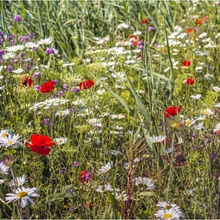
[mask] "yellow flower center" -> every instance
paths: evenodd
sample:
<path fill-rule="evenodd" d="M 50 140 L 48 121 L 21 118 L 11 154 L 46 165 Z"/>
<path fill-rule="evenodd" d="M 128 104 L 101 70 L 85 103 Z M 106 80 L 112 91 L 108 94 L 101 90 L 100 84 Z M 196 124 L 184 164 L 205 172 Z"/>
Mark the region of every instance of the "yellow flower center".
<path fill-rule="evenodd" d="M 204 110 L 203 113 L 204 115 L 208 115 L 209 113 L 209 111 L 208 110 Z"/>
<path fill-rule="evenodd" d="M 191 122 L 192 121 L 186 121 L 185 124 L 187 126 L 189 126 Z"/>
<path fill-rule="evenodd" d="M 20 199 L 28 195 L 28 193 L 26 192 L 19 192 L 17 195 L 19 199 Z"/>
<path fill-rule="evenodd" d="M 167 213 L 169 214 L 165 214 L 164 217 L 166 219 L 172 218 L 173 216 L 174 215 Z"/>
<path fill-rule="evenodd" d="M 14 142 L 10 141 L 9 140 L 8 145 L 12 145 L 13 143 Z"/>
<path fill-rule="evenodd" d="M 84 110 L 83 109 L 82 114 L 87 114 L 87 112 L 88 111 Z"/>

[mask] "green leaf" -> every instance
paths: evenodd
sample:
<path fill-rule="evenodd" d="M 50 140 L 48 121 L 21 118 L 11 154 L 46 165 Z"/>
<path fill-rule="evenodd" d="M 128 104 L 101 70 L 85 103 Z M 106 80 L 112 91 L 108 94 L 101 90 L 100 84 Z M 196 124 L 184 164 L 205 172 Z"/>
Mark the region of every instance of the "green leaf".
<path fill-rule="evenodd" d="M 108 91 L 121 103 L 130 114 L 132 116 L 133 116 L 133 112 L 131 108 L 129 106 L 127 102 L 117 94 L 111 90 Z"/>

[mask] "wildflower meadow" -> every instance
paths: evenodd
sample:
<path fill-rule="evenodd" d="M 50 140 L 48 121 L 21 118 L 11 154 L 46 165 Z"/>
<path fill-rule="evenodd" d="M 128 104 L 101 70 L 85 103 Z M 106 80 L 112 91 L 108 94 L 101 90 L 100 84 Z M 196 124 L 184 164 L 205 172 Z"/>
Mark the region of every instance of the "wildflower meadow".
<path fill-rule="evenodd" d="M 2 0 L 0 4 L 0 177 L 0 219 L 176 219 L 220 219 L 220 2 L 216 0 L 155 0 L 139 1 L 117 0 L 62 0 L 52 1 L 22 0 L 18 1 Z"/>

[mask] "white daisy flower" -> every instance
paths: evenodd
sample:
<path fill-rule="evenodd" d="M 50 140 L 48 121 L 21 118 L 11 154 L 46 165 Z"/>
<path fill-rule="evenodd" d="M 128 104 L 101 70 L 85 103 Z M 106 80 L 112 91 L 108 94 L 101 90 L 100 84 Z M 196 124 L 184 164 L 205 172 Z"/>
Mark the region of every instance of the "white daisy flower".
<path fill-rule="evenodd" d="M 197 130 L 200 130 L 204 128 L 204 126 L 203 122 L 201 122 L 199 123 L 194 125 L 193 128 Z"/>
<path fill-rule="evenodd" d="M 180 211 L 182 210 L 177 209 L 177 210 L 174 208 L 170 208 L 172 209 L 168 209 L 158 210 L 155 214 L 156 218 L 161 219 L 175 220 L 179 219 L 184 216 L 182 212 Z"/>
<path fill-rule="evenodd" d="M 40 45 L 39 44 L 32 42 L 28 42 L 26 43 L 25 44 L 26 49 L 27 48 L 32 48 L 30 49 L 35 48 L 36 48 Z"/>
<path fill-rule="evenodd" d="M 108 162 L 106 165 L 101 167 L 100 169 L 100 173 L 105 173 L 109 171 L 113 166 L 113 162 Z"/>
<path fill-rule="evenodd" d="M 159 143 L 163 142 L 166 138 L 166 136 L 154 136 L 150 137 L 146 137 L 146 139 L 152 143 Z"/>
<path fill-rule="evenodd" d="M 68 116 L 70 114 L 70 110 L 68 109 L 60 111 L 59 111 L 55 113 L 55 116 Z"/>
<path fill-rule="evenodd" d="M 9 182 L 9 186 L 14 187 L 18 187 L 23 185 L 26 181 L 26 176 L 24 175 L 20 177 L 16 177 L 15 180 L 12 180 Z"/>
<path fill-rule="evenodd" d="M 110 184 L 104 185 L 104 189 L 103 186 L 99 186 L 96 190 L 96 192 L 100 192 L 101 193 L 107 191 L 108 191 L 112 192 L 113 190 L 112 186 Z"/>
<path fill-rule="evenodd" d="M 8 175 L 9 173 L 9 166 L 8 166 L 2 162 L 0 162 L 0 173 L 3 174 Z"/>
<path fill-rule="evenodd" d="M 89 109 L 84 109 L 82 110 L 81 110 L 79 114 L 76 115 L 79 116 L 83 116 L 83 117 L 88 115 L 92 113 L 91 112 Z"/>
<path fill-rule="evenodd" d="M 21 201 L 21 207 L 23 208 L 27 206 L 29 201 L 31 204 L 35 204 L 33 200 L 29 197 L 38 197 L 39 195 L 34 192 L 38 189 L 36 187 L 32 188 L 28 188 L 22 187 L 17 189 L 16 188 L 15 193 L 7 193 L 5 199 L 7 202 L 8 203 L 19 201 Z"/>
<path fill-rule="evenodd" d="M 128 24 L 124 23 L 120 24 L 117 26 L 117 29 L 121 30 L 125 29 L 129 29 L 130 27 Z"/>
<path fill-rule="evenodd" d="M 148 178 L 136 177 L 134 180 L 136 186 L 142 185 L 146 185 L 149 190 L 156 188 L 155 187 L 154 183 Z"/>
<path fill-rule="evenodd" d="M 10 134 L 6 137 L 0 137 L 0 146 L 4 146 L 7 147 L 15 145 L 18 145 L 19 144 L 19 140 L 20 136 L 18 134 L 16 135 L 12 135 Z"/>
<path fill-rule="evenodd" d="M 115 193 L 115 198 L 118 200 L 127 201 L 128 197 L 126 193 L 123 191 L 123 192 L 119 194 L 120 193 Z"/>
<path fill-rule="evenodd" d="M 16 54 L 11 52 L 7 52 L 9 53 L 4 53 L 2 56 L 3 59 L 5 60 L 13 58 L 17 55 Z"/>
<path fill-rule="evenodd" d="M 48 45 L 48 44 L 52 43 L 53 40 L 50 36 L 49 38 L 41 39 L 40 42 L 39 40 L 37 44 L 44 44 Z"/>
<path fill-rule="evenodd" d="M 133 35 L 138 36 L 142 34 L 142 32 L 140 31 L 135 31 L 133 34 Z"/>
<path fill-rule="evenodd" d="M 23 50 L 25 47 L 22 45 L 14 45 L 16 46 L 6 47 L 5 49 L 6 51 L 11 52 L 16 52 L 20 50 Z"/>
<path fill-rule="evenodd" d="M 115 115 L 117 114 L 115 114 L 111 115 L 111 118 L 114 119 L 120 119 L 125 118 L 125 116 L 121 114 Z"/>
<path fill-rule="evenodd" d="M 214 111 L 208 108 L 205 109 L 200 112 L 206 116 L 209 116 L 214 114 Z"/>
<path fill-rule="evenodd" d="M 66 143 L 67 142 L 67 138 L 55 138 L 54 141 L 56 144 L 61 145 Z"/>

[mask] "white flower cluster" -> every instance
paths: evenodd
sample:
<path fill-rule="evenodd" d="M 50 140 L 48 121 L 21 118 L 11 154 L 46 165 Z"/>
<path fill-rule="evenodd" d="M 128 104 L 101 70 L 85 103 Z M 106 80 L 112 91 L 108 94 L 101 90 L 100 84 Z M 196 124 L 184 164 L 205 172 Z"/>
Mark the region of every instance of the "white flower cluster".
<path fill-rule="evenodd" d="M 39 109 L 49 109 L 54 106 L 57 106 L 65 104 L 70 101 L 68 99 L 64 99 L 56 98 L 54 99 L 49 99 L 42 102 L 36 103 L 31 107 L 30 106 L 29 110 L 33 110 L 35 111 Z"/>

